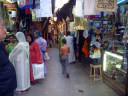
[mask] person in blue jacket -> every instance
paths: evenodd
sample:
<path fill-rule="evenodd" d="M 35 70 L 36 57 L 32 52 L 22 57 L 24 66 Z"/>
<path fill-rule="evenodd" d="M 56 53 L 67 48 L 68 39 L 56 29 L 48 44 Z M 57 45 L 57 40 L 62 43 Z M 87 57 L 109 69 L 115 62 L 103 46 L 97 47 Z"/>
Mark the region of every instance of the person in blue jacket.
<path fill-rule="evenodd" d="M 16 75 L 15 70 L 12 64 L 9 60 L 8 58 L 8 54 L 4 46 L 3 46 L 1 41 L 6 37 L 6 29 L 3 23 L 2 19 L 0 19 L 0 96 L 14 96 L 14 91 L 17 86 Z"/>

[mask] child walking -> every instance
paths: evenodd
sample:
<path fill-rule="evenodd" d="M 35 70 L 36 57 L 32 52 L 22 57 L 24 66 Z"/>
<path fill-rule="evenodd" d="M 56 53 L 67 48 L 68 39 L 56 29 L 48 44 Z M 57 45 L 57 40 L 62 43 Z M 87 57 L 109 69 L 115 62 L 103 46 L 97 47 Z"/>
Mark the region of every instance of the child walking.
<path fill-rule="evenodd" d="M 70 47 L 66 45 L 66 40 L 64 38 L 62 41 L 63 45 L 60 50 L 61 60 L 62 68 L 62 72 L 65 76 L 66 74 L 66 78 L 69 78 L 69 74 L 68 63 L 68 55 L 70 52 Z"/>

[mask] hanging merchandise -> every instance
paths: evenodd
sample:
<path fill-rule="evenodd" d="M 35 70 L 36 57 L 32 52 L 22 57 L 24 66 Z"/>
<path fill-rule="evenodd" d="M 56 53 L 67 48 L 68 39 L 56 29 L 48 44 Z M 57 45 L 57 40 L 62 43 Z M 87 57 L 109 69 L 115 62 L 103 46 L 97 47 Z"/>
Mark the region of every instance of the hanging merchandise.
<path fill-rule="evenodd" d="M 85 57 L 89 57 L 88 42 L 87 41 L 88 34 L 88 30 L 85 30 L 83 33 L 83 38 L 84 36 L 85 40 L 84 44 L 82 48 L 82 51 L 85 55 Z"/>
<path fill-rule="evenodd" d="M 127 50 L 128 52 L 127 48 L 127 44 L 125 43 L 124 47 L 125 45 L 124 49 L 124 53 L 122 62 L 121 67 L 121 69 L 126 70 L 127 68 Z"/>
<path fill-rule="evenodd" d="M 89 57 L 89 55 L 88 44 L 87 39 L 86 39 L 82 48 L 82 51 L 85 55 L 85 57 Z"/>
<path fill-rule="evenodd" d="M 36 9 L 40 9 L 40 0 L 35 0 L 35 7 Z"/>
<path fill-rule="evenodd" d="M 77 30 L 87 30 L 88 29 L 88 25 L 87 18 L 83 18 L 75 17 L 74 20 L 75 21 L 74 24 L 74 29 Z"/>
<path fill-rule="evenodd" d="M 10 27 L 11 25 L 11 23 L 9 13 L 7 7 L 8 6 L 4 6 L 4 23 L 6 27 Z"/>
<path fill-rule="evenodd" d="M 95 40 L 98 40 L 96 41 L 101 42 L 102 38 L 102 35 L 100 29 L 96 29 L 94 30 L 95 36 Z"/>
<path fill-rule="evenodd" d="M 102 11 L 112 12 L 116 12 L 117 10 L 117 0 L 96 0 L 95 5 L 95 10 Z"/>
<path fill-rule="evenodd" d="M 26 2 L 26 0 L 17 0 L 18 6 L 22 8 L 23 7 L 25 6 Z"/>
<path fill-rule="evenodd" d="M 27 15 L 31 14 L 30 8 L 26 8 L 28 9 L 25 9 L 25 14 Z"/>
<path fill-rule="evenodd" d="M 19 8 L 20 9 L 33 8 L 33 0 L 17 0 Z"/>
<path fill-rule="evenodd" d="M 11 15 L 12 17 L 16 17 L 17 14 L 16 11 L 12 10 L 11 12 L 12 14 Z"/>
<path fill-rule="evenodd" d="M 74 22 L 70 22 L 70 32 L 76 32 L 76 30 L 74 30 Z"/>
<path fill-rule="evenodd" d="M 75 12 L 75 16 L 80 17 L 82 17 L 83 19 L 84 15 L 84 0 L 76 0 L 76 5 Z"/>
<path fill-rule="evenodd" d="M 127 68 L 127 58 L 128 54 L 127 56 L 128 51 L 127 46 L 128 46 L 127 42 L 128 43 L 127 39 L 128 37 L 127 38 L 128 34 L 128 25 L 127 23 L 125 30 L 124 37 L 123 35 L 124 43 L 124 51 L 123 58 L 121 66 L 121 69 L 126 70 Z"/>
<path fill-rule="evenodd" d="M 36 17 L 51 17 L 52 15 L 52 7 L 51 0 L 40 0 L 40 9 L 36 9 Z"/>
<path fill-rule="evenodd" d="M 36 17 L 36 14 L 35 9 L 31 9 L 32 17 L 32 21 L 34 21 Z"/>
<path fill-rule="evenodd" d="M 41 17 L 36 17 L 36 14 L 35 9 L 31 9 L 32 17 L 32 21 L 39 21 L 40 22 L 41 21 Z"/>
<path fill-rule="evenodd" d="M 4 6 L 7 6 L 8 10 L 17 10 L 16 7 L 16 5 L 15 4 L 5 3 L 4 2 Z"/>
<path fill-rule="evenodd" d="M 98 15 L 98 13 L 95 9 L 94 6 L 95 8 L 95 0 L 84 0 L 84 15 L 85 17 Z"/>
<path fill-rule="evenodd" d="M 2 15 L 4 15 L 3 12 L 3 2 L 0 2 L 0 17 L 2 20 L 4 16 Z"/>
<path fill-rule="evenodd" d="M 86 39 L 88 36 L 88 30 L 85 30 L 83 33 L 83 37 Z"/>
<path fill-rule="evenodd" d="M 21 20 L 19 26 L 21 28 L 23 28 L 23 24 Z"/>

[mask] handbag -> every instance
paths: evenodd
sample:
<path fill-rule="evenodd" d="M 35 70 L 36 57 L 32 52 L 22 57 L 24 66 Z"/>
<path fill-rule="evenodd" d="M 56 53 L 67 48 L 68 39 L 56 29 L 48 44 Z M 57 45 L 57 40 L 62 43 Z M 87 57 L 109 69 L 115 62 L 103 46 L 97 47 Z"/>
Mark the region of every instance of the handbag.
<path fill-rule="evenodd" d="M 45 78 L 44 75 L 44 63 L 40 64 L 32 64 L 33 72 L 34 81 L 35 80 Z"/>
<path fill-rule="evenodd" d="M 45 61 L 48 61 L 50 58 L 47 52 L 45 52 L 43 56 Z"/>

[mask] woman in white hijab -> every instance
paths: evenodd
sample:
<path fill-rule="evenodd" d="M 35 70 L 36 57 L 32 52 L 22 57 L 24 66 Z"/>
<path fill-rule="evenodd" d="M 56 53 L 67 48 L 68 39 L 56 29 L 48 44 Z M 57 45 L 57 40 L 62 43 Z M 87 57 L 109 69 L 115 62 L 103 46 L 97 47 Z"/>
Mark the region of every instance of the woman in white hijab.
<path fill-rule="evenodd" d="M 16 93 L 18 94 L 22 94 L 26 93 L 26 89 L 27 91 L 30 87 L 30 76 L 29 61 L 29 46 L 28 41 L 27 43 L 24 35 L 22 32 L 18 32 L 17 34 L 16 32 L 16 37 L 19 42 L 16 46 L 11 53 L 9 57 L 10 61 L 12 62 L 14 66 L 16 71 L 17 83 Z"/>

